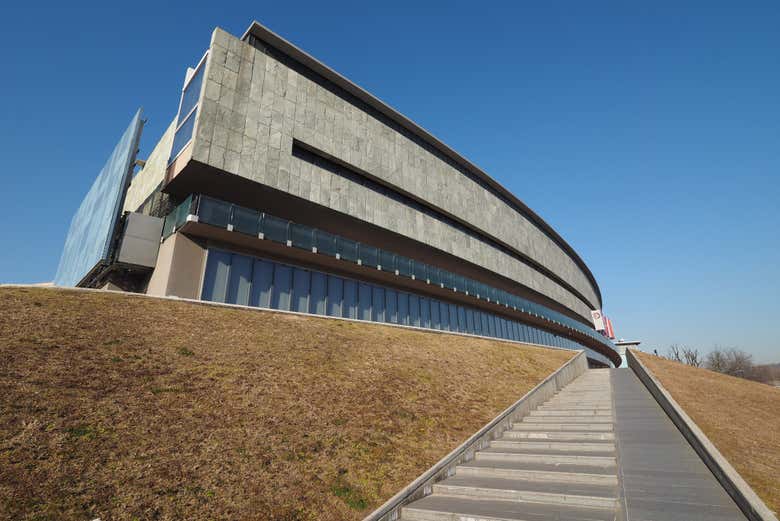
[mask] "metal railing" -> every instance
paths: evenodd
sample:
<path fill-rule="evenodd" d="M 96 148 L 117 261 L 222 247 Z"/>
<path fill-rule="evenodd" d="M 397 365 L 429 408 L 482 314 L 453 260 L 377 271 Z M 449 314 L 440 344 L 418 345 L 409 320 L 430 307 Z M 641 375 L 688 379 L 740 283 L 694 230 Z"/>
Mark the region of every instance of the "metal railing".
<path fill-rule="evenodd" d="M 186 222 L 188 215 L 197 215 L 199 222 L 333 257 L 345 261 L 391 273 L 408 278 L 421 281 L 515 310 L 521 313 L 583 334 L 615 351 L 614 344 L 600 333 L 582 323 L 556 311 L 508 292 L 432 265 L 308 226 L 283 219 L 258 211 L 202 195 L 191 195 L 166 217 L 163 230 L 164 238 L 173 233 Z"/>

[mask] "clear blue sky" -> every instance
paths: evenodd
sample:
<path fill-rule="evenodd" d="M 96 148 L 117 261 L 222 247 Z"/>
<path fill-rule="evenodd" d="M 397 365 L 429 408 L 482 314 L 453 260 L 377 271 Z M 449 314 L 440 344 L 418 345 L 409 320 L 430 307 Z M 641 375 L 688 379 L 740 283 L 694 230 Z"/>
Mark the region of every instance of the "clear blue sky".
<path fill-rule="evenodd" d="M 148 119 L 140 156 L 146 155 L 175 113 L 184 70 L 200 57 L 216 24 L 238 35 L 256 18 L 404 113 L 490 173 L 550 222 L 578 251 L 596 274 L 618 335 L 664 349 L 671 343 L 693 344 L 707 351 L 716 345 L 742 347 L 761 361 L 780 361 L 780 342 L 775 328 L 780 312 L 780 2 L 763 2 L 505 2 L 296 2 L 186 2 L 174 7 L 165 2 L 101 2 L 89 7 L 19 2 L 3 7 L 0 97 L 0 141 L 2 204 L 0 208 L 0 282 L 35 282 L 52 280 L 69 220 L 137 106 L 143 105 Z"/>

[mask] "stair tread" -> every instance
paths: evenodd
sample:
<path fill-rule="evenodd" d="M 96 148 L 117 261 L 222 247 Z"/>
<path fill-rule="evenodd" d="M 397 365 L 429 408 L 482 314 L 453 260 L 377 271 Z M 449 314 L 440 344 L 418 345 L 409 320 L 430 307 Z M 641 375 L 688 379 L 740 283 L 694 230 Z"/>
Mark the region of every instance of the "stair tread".
<path fill-rule="evenodd" d="M 465 464 L 459 465 L 456 469 L 461 467 L 478 468 L 488 468 L 531 471 L 558 472 L 576 474 L 585 474 L 605 476 L 615 476 L 614 468 L 596 465 L 584 465 L 565 463 L 523 462 L 491 460 L 473 460 Z"/>
<path fill-rule="evenodd" d="M 565 443 L 581 441 L 591 443 L 607 443 L 614 444 L 615 438 L 613 432 L 580 432 L 570 431 L 522 430 L 509 430 L 504 432 L 503 436 L 499 439 L 503 441 L 555 442 L 560 442 Z"/>
<path fill-rule="evenodd" d="M 618 498 L 618 487 L 614 485 L 601 485 L 566 483 L 555 483 L 540 481 L 517 479 L 461 476 L 455 475 L 437 484 L 456 486 L 508 490 L 541 492 L 570 495 L 597 497 Z"/>
<path fill-rule="evenodd" d="M 554 447 L 536 447 L 516 446 L 506 445 L 492 446 L 482 450 L 486 452 L 493 452 L 519 454 L 544 455 L 577 456 L 590 456 L 597 457 L 601 456 L 610 457 L 614 457 L 616 451 L 614 445 L 605 444 L 601 447 L 597 447 L 592 449 L 564 448 L 559 449 Z"/>
<path fill-rule="evenodd" d="M 578 507 L 565 505 L 497 500 L 486 500 L 468 499 L 434 494 L 421 499 L 404 508 L 404 510 L 416 510 L 445 512 L 487 519 L 522 521 L 614 521 L 614 510 L 585 507 Z M 402 511 L 401 521 L 406 520 Z"/>

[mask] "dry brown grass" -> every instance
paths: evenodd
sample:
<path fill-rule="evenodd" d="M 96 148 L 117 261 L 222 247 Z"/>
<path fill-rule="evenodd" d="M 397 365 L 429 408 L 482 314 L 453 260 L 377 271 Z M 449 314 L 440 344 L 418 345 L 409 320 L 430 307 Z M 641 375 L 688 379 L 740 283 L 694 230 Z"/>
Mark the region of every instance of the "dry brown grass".
<path fill-rule="evenodd" d="M 780 390 L 771 386 L 702 369 L 692 367 L 644 353 L 634 351 L 646 366 L 651 370 L 673 397 L 770 508 L 776 512 L 780 511 Z"/>
<path fill-rule="evenodd" d="M 0 519 L 199 519 L 357 520 L 391 496 L 570 358 L 570 352 L 373 325 L 109 294 L 44 289 L 0 288 Z"/>

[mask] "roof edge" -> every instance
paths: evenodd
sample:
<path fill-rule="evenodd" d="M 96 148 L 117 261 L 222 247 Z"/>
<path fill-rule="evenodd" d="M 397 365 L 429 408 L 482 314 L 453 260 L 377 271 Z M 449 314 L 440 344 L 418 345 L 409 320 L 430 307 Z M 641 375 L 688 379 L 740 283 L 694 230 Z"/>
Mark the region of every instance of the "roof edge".
<path fill-rule="evenodd" d="M 240 38 L 244 41 L 251 35 L 271 45 L 332 82 L 426 142 L 459 165 L 481 179 L 505 198 L 559 245 L 581 269 L 588 279 L 598 298 L 598 309 L 603 306 L 602 294 L 593 274 L 584 261 L 568 242 L 559 234 L 540 216 L 507 189 L 483 170 L 457 152 L 416 123 L 375 96 L 255 20 Z"/>

